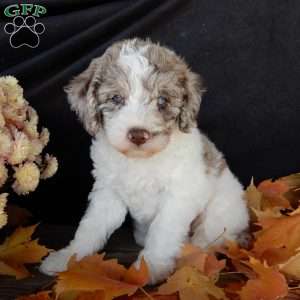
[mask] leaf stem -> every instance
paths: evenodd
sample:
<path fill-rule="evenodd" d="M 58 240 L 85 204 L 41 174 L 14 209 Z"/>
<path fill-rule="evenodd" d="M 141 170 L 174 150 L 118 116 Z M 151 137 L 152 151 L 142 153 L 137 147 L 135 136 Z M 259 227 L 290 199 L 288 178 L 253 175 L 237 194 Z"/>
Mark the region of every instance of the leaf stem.
<path fill-rule="evenodd" d="M 155 300 L 154 299 L 143 287 L 139 287 L 139 288 L 146 296 L 148 298 L 151 300 Z"/>

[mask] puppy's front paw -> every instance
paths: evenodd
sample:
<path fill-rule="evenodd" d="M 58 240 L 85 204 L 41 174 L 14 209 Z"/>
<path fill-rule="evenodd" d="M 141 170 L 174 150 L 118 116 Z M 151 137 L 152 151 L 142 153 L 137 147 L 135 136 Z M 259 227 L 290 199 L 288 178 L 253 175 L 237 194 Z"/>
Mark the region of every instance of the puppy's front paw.
<path fill-rule="evenodd" d="M 67 265 L 69 260 L 73 253 L 67 248 L 54 252 L 50 253 L 50 255 L 44 259 L 42 263 L 39 268 L 40 272 L 52 276 L 59 272 L 65 271 L 67 269 Z"/>
<path fill-rule="evenodd" d="M 156 259 L 155 258 L 148 255 L 145 255 L 142 251 L 139 256 L 139 257 L 135 263 L 135 267 L 139 270 L 141 258 L 144 257 L 145 260 L 149 269 L 150 277 L 150 279 L 149 284 L 153 285 L 163 281 L 164 280 L 173 272 L 175 265 L 174 261 L 168 259 L 164 260 Z"/>

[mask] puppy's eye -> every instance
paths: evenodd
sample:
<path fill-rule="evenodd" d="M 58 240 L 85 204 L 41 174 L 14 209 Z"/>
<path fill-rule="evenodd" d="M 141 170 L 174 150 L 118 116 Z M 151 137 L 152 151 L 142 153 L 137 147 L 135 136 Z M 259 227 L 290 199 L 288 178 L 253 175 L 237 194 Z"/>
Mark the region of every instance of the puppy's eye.
<path fill-rule="evenodd" d="M 125 101 L 124 97 L 123 97 L 120 95 L 113 95 L 110 100 L 115 104 L 118 105 L 123 105 Z"/>
<path fill-rule="evenodd" d="M 168 101 L 166 97 L 162 96 L 159 96 L 158 99 L 157 103 L 159 110 L 164 110 L 167 106 Z"/>

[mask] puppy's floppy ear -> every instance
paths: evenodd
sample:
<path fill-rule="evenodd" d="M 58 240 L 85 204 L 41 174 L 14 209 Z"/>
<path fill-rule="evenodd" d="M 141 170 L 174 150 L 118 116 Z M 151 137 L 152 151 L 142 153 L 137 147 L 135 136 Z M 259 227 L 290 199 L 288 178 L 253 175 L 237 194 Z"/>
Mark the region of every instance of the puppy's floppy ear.
<path fill-rule="evenodd" d="M 93 59 L 88 68 L 83 72 L 77 76 L 65 87 L 65 91 L 67 94 L 71 109 L 75 111 L 82 122 L 85 128 L 90 135 L 94 136 L 100 128 L 101 124 L 101 117 L 97 110 L 97 106 L 96 91 L 99 88 L 101 79 L 101 69 L 103 69 L 104 60 L 101 56 L 100 58 Z"/>
<path fill-rule="evenodd" d="M 197 126 L 197 116 L 199 111 L 200 105 L 202 98 L 202 96 L 206 90 L 203 85 L 201 76 L 189 70 L 188 69 L 182 81 L 185 89 L 185 92 L 183 100 L 183 105 L 179 117 L 179 127 L 181 131 L 185 132 L 189 132 L 190 128 Z"/>

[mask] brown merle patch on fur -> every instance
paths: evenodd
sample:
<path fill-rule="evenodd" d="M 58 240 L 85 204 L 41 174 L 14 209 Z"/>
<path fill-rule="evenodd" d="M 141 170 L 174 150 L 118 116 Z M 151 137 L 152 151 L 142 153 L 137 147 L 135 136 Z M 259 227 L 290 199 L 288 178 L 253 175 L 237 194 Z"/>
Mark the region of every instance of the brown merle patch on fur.
<path fill-rule="evenodd" d="M 71 107 L 76 112 L 83 123 L 86 129 L 91 135 L 95 135 L 100 128 L 103 121 L 101 116 L 107 111 L 112 111 L 119 108 L 108 101 L 114 94 L 121 94 L 122 97 L 129 98 L 130 89 L 126 73 L 117 63 L 122 47 L 129 42 L 131 47 L 138 49 L 142 48 L 146 49 L 144 55 L 153 67 L 153 73 L 145 80 L 144 85 L 151 93 L 153 101 L 157 101 L 158 97 L 162 95 L 166 96 L 168 100 L 168 104 L 166 109 L 161 114 L 166 123 L 166 127 L 170 127 L 170 123 L 176 121 L 180 129 L 187 133 L 191 127 L 198 126 L 196 121 L 204 88 L 200 77 L 196 74 L 192 72 L 182 58 L 177 55 L 171 50 L 154 43 L 149 40 L 133 39 L 135 40 L 126 40 L 118 42 L 109 47 L 102 56 L 93 60 L 87 70 L 74 78 L 66 89 Z"/>
<path fill-rule="evenodd" d="M 202 214 L 199 214 L 199 215 L 195 217 L 190 226 L 189 237 L 192 237 L 195 233 L 197 229 L 202 223 Z"/>
<path fill-rule="evenodd" d="M 102 86 L 102 85 L 107 74 L 108 67 L 112 67 L 118 57 L 121 48 L 121 44 L 116 44 L 106 50 L 105 52 L 101 57 L 93 59 L 88 68 L 73 79 L 65 89 L 72 110 L 76 112 L 79 118 L 83 123 L 85 128 L 91 135 L 95 135 L 100 128 L 103 122 L 102 118 L 102 114 L 99 110 L 99 106 L 105 100 L 98 97 L 98 92 Z"/>
<path fill-rule="evenodd" d="M 179 127 L 183 132 L 188 132 L 191 127 L 197 127 L 197 121 L 196 121 L 200 106 L 201 98 L 202 95 L 205 91 L 201 77 L 191 71 L 183 59 L 177 55 L 172 50 L 162 47 L 158 44 L 150 44 L 145 55 L 150 63 L 155 67 L 156 73 L 163 74 L 167 78 L 164 78 L 166 88 L 173 91 L 180 90 L 180 91 L 176 97 L 170 97 L 171 103 L 173 99 L 180 99 L 180 113 L 178 119 Z M 177 107 L 177 103 L 175 103 L 175 107 Z"/>
<path fill-rule="evenodd" d="M 209 174 L 213 174 L 217 176 L 220 176 L 225 169 L 227 168 L 227 164 L 221 153 L 217 150 L 215 146 L 207 137 L 203 135 L 202 137 L 203 143 L 203 151 L 204 161 L 206 165 L 206 173 Z"/>
<path fill-rule="evenodd" d="M 183 87 L 178 84 L 177 78 L 175 74 L 171 72 L 165 73 L 157 72 L 159 73 L 152 74 L 149 79 L 147 86 L 148 90 L 151 91 L 151 101 L 157 104 L 159 97 L 162 96 L 166 99 L 167 103 L 164 109 L 158 110 L 157 109 L 157 113 L 162 115 L 163 119 L 167 122 L 176 120 L 179 116 L 181 111 L 183 94 L 185 93 Z"/>

